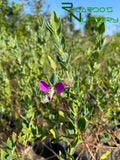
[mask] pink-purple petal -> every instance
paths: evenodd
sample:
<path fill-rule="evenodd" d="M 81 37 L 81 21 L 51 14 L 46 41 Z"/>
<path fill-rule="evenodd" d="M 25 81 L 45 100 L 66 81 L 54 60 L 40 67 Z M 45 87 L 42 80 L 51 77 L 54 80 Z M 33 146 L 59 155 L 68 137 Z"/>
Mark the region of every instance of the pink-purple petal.
<path fill-rule="evenodd" d="M 49 88 L 50 90 L 51 86 L 44 81 L 42 80 L 39 82 L 39 86 L 42 91 L 47 92 Z"/>
<path fill-rule="evenodd" d="M 60 93 L 64 90 L 65 86 L 64 88 L 64 83 L 60 82 L 56 84 L 55 83 L 54 87 L 57 91 L 57 93 Z"/>

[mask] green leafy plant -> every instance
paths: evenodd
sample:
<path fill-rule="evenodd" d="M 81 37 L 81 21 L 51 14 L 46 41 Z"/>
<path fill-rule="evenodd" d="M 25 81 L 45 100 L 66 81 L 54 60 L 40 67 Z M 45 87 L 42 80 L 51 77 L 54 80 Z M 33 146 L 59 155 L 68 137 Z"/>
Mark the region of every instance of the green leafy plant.
<path fill-rule="evenodd" d="M 66 152 L 66 159 L 75 159 L 76 148 L 84 144 L 87 148 L 91 156 L 94 157 L 90 149 L 89 145 L 95 148 L 100 147 L 95 144 L 91 144 L 86 137 L 89 137 L 90 134 L 95 134 L 94 138 L 103 140 L 103 144 L 111 137 L 116 144 L 115 138 L 117 138 L 116 133 L 110 130 L 110 126 L 116 123 L 117 118 L 116 113 L 119 109 L 120 101 L 120 69 L 119 60 L 119 55 L 110 55 L 110 59 L 107 61 L 107 57 L 101 58 L 104 54 L 108 55 L 107 51 L 114 51 L 110 48 L 111 43 L 105 41 L 105 37 L 103 35 L 105 31 L 105 25 L 102 18 L 95 18 L 95 30 L 92 32 L 94 36 L 88 38 L 80 36 L 79 38 L 80 31 L 76 31 L 72 34 L 71 32 L 64 32 L 65 28 L 61 18 L 58 18 L 54 10 L 50 19 L 44 20 L 33 15 L 24 17 L 23 21 L 16 24 L 16 33 L 12 31 L 11 27 L 9 33 L 4 26 L 0 30 L 0 85 L 0 116 L 1 120 L 0 124 L 1 128 L 7 128 L 5 133 L 9 135 L 4 142 L 4 148 L 2 145 L 3 141 L 0 141 L 1 149 L 1 160 L 8 159 L 25 159 L 23 154 L 28 146 L 26 143 L 38 141 L 42 142 L 46 139 L 52 137 L 54 138 L 53 144 L 63 141 L 67 143 Z M 15 8 L 18 16 L 22 11 L 16 3 L 13 3 L 13 8 Z M 109 150 L 100 157 L 104 160 L 112 152 Z M 61 159 L 65 159 L 60 151 L 58 156 Z M 19 151 L 17 147 L 20 142 L 22 146 Z M 117 43 L 112 43 L 112 45 L 116 47 Z M 58 128 L 62 129 L 60 135 Z M 36 26 L 33 26 L 33 19 L 35 23 Z M 17 32 L 22 28 L 21 33 Z M 77 158 L 81 157 L 78 153 Z M 117 52 L 119 53 L 119 44 Z M 48 95 L 44 95 L 46 91 Z M 114 120 L 110 118 L 114 116 Z M 115 148 L 111 143 L 111 147 Z"/>

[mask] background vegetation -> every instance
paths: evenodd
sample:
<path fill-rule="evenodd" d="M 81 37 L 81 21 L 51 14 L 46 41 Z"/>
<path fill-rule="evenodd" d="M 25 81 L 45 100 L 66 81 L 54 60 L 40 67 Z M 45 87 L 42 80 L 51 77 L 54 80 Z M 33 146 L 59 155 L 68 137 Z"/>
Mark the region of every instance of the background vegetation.
<path fill-rule="evenodd" d="M 1 160 L 22 159 L 24 151 L 28 146 L 28 142 L 33 142 L 54 136 L 56 142 L 63 141 L 67 142 L 67 159 L 76 159 L 72 156 L 77 152 L 77 146 L 83 150 L 86 147 L 85 151 L 91 155 L 94 160 L 100 148 L 107 148 L 107 151 L 98 158 L 101 159 L 106 159 L 115 149 L 119 150 L 120 136 L 119 127 L 120 117 L 120 32 L 112 36 L 104 36 L 105 26 L 101 16 L 99 21 L 95 19 L 94 24 L 86 22 L 84 29 L 84 37 L 79 29 L 75 31 L 74 24 L 69 22 L 68 15 L 60 19 L 59 19 L 54 11 L 51 16 L 48 10 L 43 12 L 42 9 L 44 4 L 43 1 L 24 1 L 24 3 L 17 4 L 16 2 L 9 3 L 8 0 L 1 0 L 0 3 L 0 136 Z M 64 92 L 60 94 L 55 93 L 50 103 L 44 103 L 43 98 L 44 93 L 39 89 L 39 81 L 43 80 L 53 85 L 58 82 L 67 77 L 73 77 L 73 83 L 65 88 Z M 31 14 L 24 14 L 24 8 L 27 4 L 31 9 Z M 59 154 L 59 159 L 64 159 L 63 155 Z M 63 134 L 59 134 L 58 128 L 60 128 Z M 19 149 L 18 145 L 22 146 Z"/>

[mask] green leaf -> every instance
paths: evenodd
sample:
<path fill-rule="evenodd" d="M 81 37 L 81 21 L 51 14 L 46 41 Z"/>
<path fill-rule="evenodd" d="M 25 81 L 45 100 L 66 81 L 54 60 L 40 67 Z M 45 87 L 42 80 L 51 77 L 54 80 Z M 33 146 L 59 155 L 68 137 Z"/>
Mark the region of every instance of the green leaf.
<path fill-rule="evenodd" d="M 64 63 L 63 59 L 62 58 L 62 57 L 57 55 L 57 61 L 60 62 Z"/>
<path fill-rule="evenodd" d="M 53 85 L 57 83 L 58 81 L 57 75 L 54 73 L 53 73 L 50 79 L 50 81 Z"/>
<path fill-rule="evenodd" d="M 104 22 L 100 24 L 98 28 L 98 32 L 101 34 L 103 34 L 105 31 L 105 26 Z"/>
<path fill-rule="evenodd" d="M 65 135 L 66 133 L 66 128 L 63 124 L 62 126 L 62 130 Z"/>
<path fill-rule="evenodd" d="M 64 84 L 69 86 L 69 84 L 70 86 L 73 80 L 73 77 L 69 77 L 62 80 L 62 81 Z"/>
<path fill-rule="evenodd" d="M 57 34 L 57 30 L 58 30 L 60 26 L 60 22 L 55 12 L 56 11 L 53 11 L 51 17 L 51 25 L 54 31 L 56 31 Z"/>
<path fill-rule="evenodd" d="M 78 128 L 80 131 L 84 131 L 85 130 L 86 122 L 85 118 L 84 117 L 80 117 L 78 121 Z"/>
<path fill-rule="evenodd" d="M 65 48 L 65 39 L 63 35 L 62 35 L 60 39 L 60 44 L 62 47 L 64 52 Z"/>
<path fill-rule="evenodd" d="M 51 33 L 53 34 L 53 30 L 51 24 L 50 26 L 49 22 L 47 22 L 46 27 L 50 32 Z"/>
<path fill-rule="evenodd" d="M 75 153 L 76 147 L 71 147 L 71 149 L 70 154 L 73 155 Z"/>
<path fill-rule="evenodd" d="M 7 146 L 8 148 L 12 149 L 12 141 L 9 137 L 7 141 Z"/>
<path fill-rule="evenodd" d="M 59 136 L 59 135 L 56 129 L 50 129 L 50 131 L 52 134 L 54 138 L 60 137 Z"/>
<path fill-rule="evenodd" d="M 16 159 L 16 155 L 14 154 L 15 155 L 10 155 L 6 158 L 9 160 L 15 160 Z"/>
<path fill-rule="evenodd" d="M 35 115 L 34 110 L 33 108 L 31 109 L 29 109 L 26 115 L 27 118 L 30 118 L 34 117 L 34 113 Z"/>
<path fill-rule="evenodd" d="M 53 59 L 49 56 L 48 55 L 48 59 L 52 68 L 53 68 L 55 72 L 56 69 L 56 65 Z"/>
<path fill-rule="evenodd" d="M 66 62 L 69 57 L 68 53 L 65 52 L 62 57 L 64 58 L 62 59 Z"/>
<path fill-rule="evenodd" d="M 99 57 L 99 51 L 98 53 L 97 51 L 93 53 L 92 56 L 94 59 L 95 60 L 97 60 Z"/>
<path fill-rule="evenodd" d="M 74 126 L 72 122 L 69 122 L 68 129 L 69 134 L 71 135 L 75 134 L 75 130 Z"/>
<path fill-rule="evenodd" d="M 61 62 L 60 61 L 60 65 L 62 68 L 63 69 L 67 71 L 67 69 L 65 65 Z"/>
<path fill-rule="evenodd" d="M 69 146 L 70 142 L 68 139 L 68 138 L 61 136 L 61 138 L 65 143 L 66 141 Z"/>
<path fill-rule="evenodd" d="M 28 128 L 29 126 L 29 122 L 25 119 L 23 119 L 22 126 Z"/>
<path fill-rule="evenodd" d="M 6 160 L 8 155 L 5 151 L 1 149 L 1 160 Z"/>
<path fill-rule="evenodd" d="M 107 158 L 111 153 L 110 149 L 109 151 L 108 151 L 101 156 L 101 160 L 103 160 Z"/>
<path fill-rule="evenodd" d="M 22 141 L 24 141 L 24 137 L 20 135 L 18 136 L 20 137 L 18 137 L 20 141 L 24 142 Z"/>
<path fill-rule="evenodd" d="M 27 135 L 25 134 L 30 134 L 31 132 L 32 131 L 28 128 L 22 128 L 22 129 L 23 134 Z"/>
<path fill-rule="evenodd" d="M 43 135 L 48 135 L 49 134 L 47 129 L 44 127 L 42 127 L 42 132 L 41 130 L 42 134 Z"/>
<path fill-rule="evenodd" d="M 78 137 L 75 137 L 71 143 L 71 148 L 70 146 L 71 150 L 71 155 L 73 155 L 75 151 L 76 147 L 77 144 L 79 140 L 78 141 Z"/>
<path fill-rule="evenodd" d="M 40 59 L 40 62 L 43 67 L 45 60 L 45 56 L 43 54 Z"/>
<path fill-rule="evenodd" d="M 60 150 L 59 153 L 60 160 L 65 160 L 64 156 L 63 158 L 62 155 L 61 151 Z"/>
<path fill-rule="evenodd" d="M 62 122 L 67 122 L 68 121 L 63 111 L 58 111 L 59 116 L 59 120 Z"/>
<path fill-rule="evenodd" d="M 17 135 L 14 131 L 12 135 L 13 144 L 14 143 L 15 143 L 17 139 Z"/>
<path fill-rule="evenodd" d="M 58 111 L 58 112 L 61 117 L 65 117 L 64 112 L 62 111 Z"/>

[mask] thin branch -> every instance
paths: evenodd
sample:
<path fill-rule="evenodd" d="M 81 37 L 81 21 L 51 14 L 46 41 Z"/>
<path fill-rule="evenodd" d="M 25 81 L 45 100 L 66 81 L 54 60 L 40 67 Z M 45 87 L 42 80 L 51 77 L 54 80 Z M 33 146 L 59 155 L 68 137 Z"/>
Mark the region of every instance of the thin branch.
<path fill-rule="evenodd" d="M 87 144 L 89 146 L 91 146 L 95 148 L 102 148 L 115 149 L 120 149 L 120 147 L 114 147 L 102 146 L 97 146 L 93 144 L 85 142 L 86 141 L 82 141 L 82 143 Z"/>
<path fill-rule="evenodd" d="M 50 148 L 44 143 L 42 144 L 50 151 L 60 160 L 60 157 Z"/>
<path fill-rule="evenodd" d="M 94 156 L 89 147 L 87 143 L 86 146 L 90 154 L 94 160 L 96 160 Z"/>

